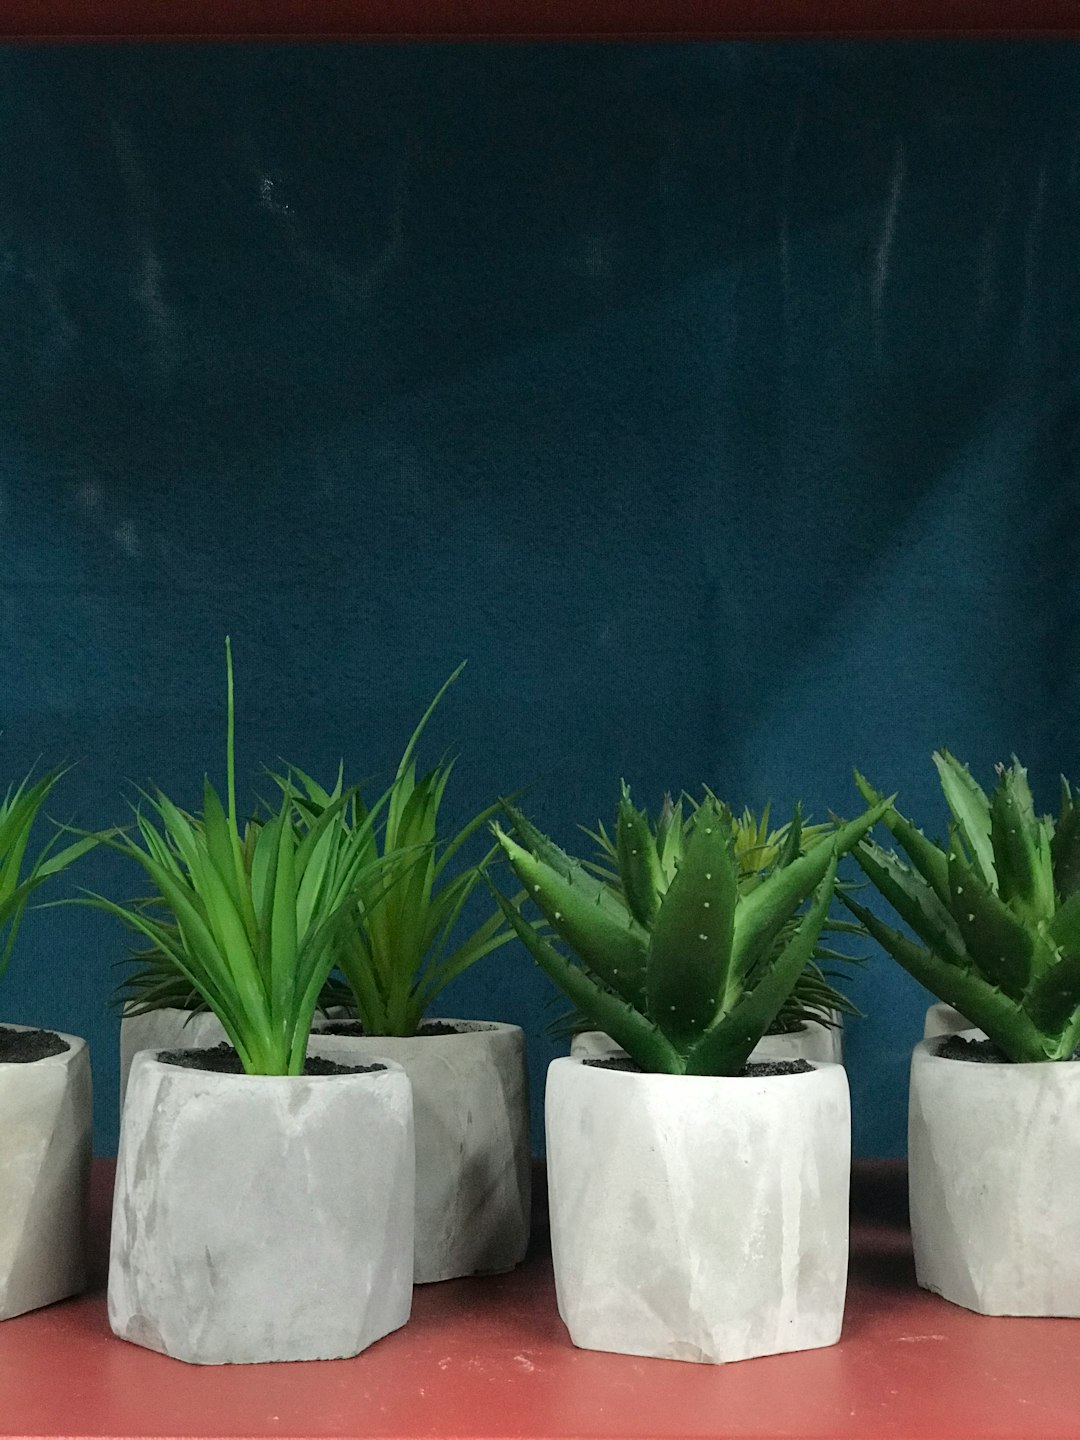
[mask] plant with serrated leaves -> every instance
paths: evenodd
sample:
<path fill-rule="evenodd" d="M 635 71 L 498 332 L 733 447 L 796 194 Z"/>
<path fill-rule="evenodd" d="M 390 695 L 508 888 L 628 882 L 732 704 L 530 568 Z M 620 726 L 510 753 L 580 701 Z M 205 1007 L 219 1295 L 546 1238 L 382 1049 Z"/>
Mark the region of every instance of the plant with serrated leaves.
<path fill-rule="evenodd" d="M 675 803 L 667 792 L 655 824 L 645 811 L 634 811 L 628 786 L 623 781 L 615 836 L 600 821 L 596 831 L 584 831 L 598 846 L 601 859 L 588 865 L 617 894 L 626 895 L 619 860 L 618 834 L 634 833 L 643 837 L 645 830 L 658 857 L 657 884 L 662 894 L 672 880 L 682 856 L 689 823 L 698 803 L 685 794 Z M 731 830 L 740 894 L 748 895 L 779 865 L 787 863 L 832 831 L 829 825 L 804 823 L 798 804 L 791 821 L 775 829 L 770 828 L 771 807 L 767 804 L 759 816 L 745 807 L 741 815 L 731 814 Z M 833 984 L 816 962 L 858 964 L 858 959 L 819 942 L 795 986 L 768 1029 L 770 1034 L 794 1033 L 811 1021 L 827 1026 L 836 1026 L 836 1013 L 859 1016 L 858 1008 Z M 862 934 L 861 926 L 827 916 L 822 932 Z M 564 1016 L 554 1028 L 560 1035 L 586 1028 L 581 1016 Z M 794 916 L 775 938 L 777 951 L 783 948 L 799 920 Z"/>
<path fill-rule="evenodd" d="M 135 812 L 135 836 L 121 834 L 105 842 L 141 866 L 154 887 L 153 898 L 123 905 L 97 895 L 85 901 L 113 915 L 151 944 L 156 965 L 173 970 L 219 1019 L 247 1074 L 296 1075 L 302 1072 L 314 1010 L 335 959 L 340 932 L 349 919 L 355 892 L 382 863 L 371 857 L 368 824 L 349 828 L 340 822 L 352 795 L 346 791 L 298 834 L 300 794 L 286 778 L 277 811 L 241 832 L 237 817 L 234 750 L 234 711 L 231 648 L 226 640 L 228 689 L 227 810 L 209 780 L 204 781 L 202 814 L 194 815 L 182 810 L 158 789 Z"/>
<path fill-rule="evenodd" d="M 848 896 L 844 901 L 874 939 L 921 983 L 984 1031 L 1011 1061 L 1036 1062 L 1070 1059 L 1080 1044 L 1080 804 L 1063 778 L 1059 819 L 1036 816 L 1026 772 L 1015 756 L 1009 766 L 998 765 L 996 786 L 988 796 L 963 764 L 944 749 L 933 756 L 952 818 L 948 846 L 933 842 L 891 805 L 882 819 L 910 862 L 866 839 L 852 852 L 866 875 L 923 944 L 919 945 Z M 879 798 L 869 783 L 856 772 L 860 792 L 871 803 Z"/>
<path fill-rule="evenodd" d="M 473 864 L 461 864 L 462 849 L 499 809 L 497 803 L 484 808 L 447 839 L 439 834 L 440 809 L 455 762 L 444 759 L 419 777 L 415 756 L 420 737 L 444 694 L 461 673 L 463 664 L 444 683 L 411 735 L 388 790 L 377 808 L 387 810 L 381 835 L 370 827 L 371 818 L 358 793 L 350 800 L 343 821 L 348 828 L 367 827 L 366 851 L 372 862 L 381 855 L 381 871 L 374 872 L 370 890 L 362 884 L 354 897 L 352 922 L 340 932 L 336 964 L 347 984 L 329 987 L 323 1001 L 354 1007 L 366 1035 L 414 1036 L 434 1000 L 452 980 L 514 937 L 497 910 L 454 944 L 460 919 L 479 882 L 486 857 Z M 330 792 L 302 772 L 295 772 L 305 791 L 303 809 L 314 821 L 339 800 L 341 782 Z"/>
<path fill-rule="evenodd" d="M 648 1072 L 735 1075 L 778 1013 L 810 959 L 832 899 L 838 857 L 863 836 L 884 811 L 883 804 L 799 853 L 798 837 L 770 874 L 745 895 L 740 890 L 730 810 L 709 794 L 685 823 L 681 855 L 669 878 L 646 815 L 628 803 L 621 806 L 615 840 L 621 889 L 615 890 L 539 832 L 511 806 L 508 812 L 514 835 L 495 825 L 495 835 L 514 873 L 554 933 L 579 959 L 576 964 L 525 920 L 517 907 L 495 891 L 502 911 L 532 955 L 574 1004 Z M 783 946 L 776 940 L 790 926 Z"/>
<path fill-rule="evenodd" d="M 62 832 L 59 828 L 32 859 L 27 856 L 31 834 L 51 793 L 66 772 L 61 768 L 44 773 L 34 781 L 31 774 L 9 788 L 0 803 L 0 977 L 6 971 L 30 897 L 38 887 L 62 871 L 100 842 L 98 836 L 85 836 L 59 850 L 54 849 Z"/>

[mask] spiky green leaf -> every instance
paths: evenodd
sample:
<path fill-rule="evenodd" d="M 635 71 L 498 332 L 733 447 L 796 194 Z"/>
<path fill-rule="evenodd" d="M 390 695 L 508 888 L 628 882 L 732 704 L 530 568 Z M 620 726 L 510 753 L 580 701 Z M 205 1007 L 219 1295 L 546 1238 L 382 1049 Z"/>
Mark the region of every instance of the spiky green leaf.
<path fill-rule="evenodd" d="M 616 827 L 616 852 L 623 893 L 633 917 L 647 929 L 652 927 L 660 910 L 660 898 L 666 883 L 657 848 L 646 813 L 633 807 L 628 787 L 623 781 Z"/>
<path fill-rule="evenodd" d="M 972 776 L 968 767 L 960 762 L 946 749 L 934 752 L 933 760 L 938 772 L 947 803 L 972 855 L 974 865 L 984 883 L 992 890 L 997 888 L 997 883 L 991 829 L 990 803 L 985 793 Z"/>
<path fill-rule="evenodd" d="M 667 890 L 654 925 L 648 959 L 646 994 L 648 1013 L 678 1048 L 683 1050 L 703 1034 L 718 1012 L 727 1010 L 739 988 L 739 977 L 732 974 L 732 947 L 738 892 L 738 877 L 734 857 L 730 814 L 711 799 L 698 809 L 679 869 Z"/>

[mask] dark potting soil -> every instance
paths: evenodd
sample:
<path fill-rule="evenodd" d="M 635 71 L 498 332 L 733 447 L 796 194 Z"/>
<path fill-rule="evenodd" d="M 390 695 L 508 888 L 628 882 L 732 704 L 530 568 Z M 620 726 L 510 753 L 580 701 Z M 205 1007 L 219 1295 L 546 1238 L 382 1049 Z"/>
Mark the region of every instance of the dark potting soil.
<path fill-rule="evenodd" d="M 815 1067 L 801 1059 L 747 1063 L 735 1078 L 751 1078 L 810 1073 Z M 632 1059 L 615 1056 L 610 1058 L 587 1058 L 581 1063 L 597 1068 L 635 1073 L 643 1073 L 640 1066 Z"/>
<path fill-rule="evenodd" d="M 70 1049 L 70 1045 L 54 1032 L 42 1029 L 18 1030 L 5 1026 L 0 1028 L 0 1063 L 29 1063 L 63 1053 Z"/>
<path fill-rule="evenodd" d="M 420 1037 L 442 1036 L 469 1033 L 463 1027 L 441 1021 L 423 1022 L 415 1034 Z M 340 1021 L 324 1025 L 317 1033 L 327 1035 L 361 1037 L 366 1034 L 360 1021 Z"/>
<path fill-rule="evenodd" d="M 956 1034 L 943 1039 L 935 1051 L 937 1057 L 974 1063 L 993 1064 L 1009 1064 L 1013 1063 L 1001 1049 L 988 1039 L 971 1039 Z M 1080 1060 L 1080 1049 L 1069 1058 L 1073 1061 Z"/>
<path fill-rule="evenodd" d="M 204 1049 L 183 1049 L 160 1052 L 157 1057 L 160 1062 L 181 1067 L 224 1074 L 245 1074 L 243 1067 L 235 1050 L 224 1041 L 215 1046 Z M 368 1065 L 346 1065 L 317 1056 L 308 1056 L 305 1060 L 303 1074 L 310 1077 L 367 1073 L 383 1070 L 385 1066 L 376 1063 Z"/>

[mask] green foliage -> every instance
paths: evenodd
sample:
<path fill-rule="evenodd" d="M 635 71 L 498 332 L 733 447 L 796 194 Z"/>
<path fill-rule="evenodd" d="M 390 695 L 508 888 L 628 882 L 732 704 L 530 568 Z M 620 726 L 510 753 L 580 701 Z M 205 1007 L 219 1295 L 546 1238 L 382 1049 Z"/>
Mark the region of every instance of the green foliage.
<path fill-rule="evenodd" d="M 31 775 L 9 788 L 0 805 L 0 977 L 8 966 L 26 907 L 34 890 L 98 844 L 98 836 L 85 836 L 59 850 L 55 848 L 61 833 L 59 829 L 33 858 L 28 859 L 27 852 L 31 835 L 45 803 L 65 772 L 55 768 L 34 780 Z"/>
<path fill-rule="evenodd" d="M 300 792 L 285 778 L 279 808 L 265 820 L 248 822 L 242 833 L 237 819 L 234 753 L 234 713 L 231 650 L 227 641 L 228 698 L 227 811 L 209 779 L 204 782 L 202 814 L 188 814 L 157 790 L 135 813 L 135 834 L 103 839 L 142 868 L 153 886 L 153 898 L 122 905 L 96 895 L 86 901 L 112 914 L 151 944 L 150 962 L 162 980 L 191 990 L 217 1015 L 248 1074 L 295 1075 L 302 1071 L 313 1014 L 334 961 L 343 924 L 349 920 L 358 885 L 370 882 L 380 862 L 371 860 L 369 823 L 348 827 L 341 820 L 353 796 L 343 793 L 299 833 Z"/>
<path fill-rule="evenodd" d="M 385 824 L 379 836 L 358 794 L 353 796 L 344 814 L 348 832 L 365 831 L 365 853 L 373 868 L 354 896 L 351 922 L 340 932 L 336 961 L 366 1034 L 405 1036 L 413 1035 L 441 990 L 464 971 L 513 937 L 497 911 L 454 945 L 460 918 L 479 881 L 483 863 L 461 864 L 461 850 L 497 811 L 495 804 L 479 812 L 446 841 L 439 834 L 439 812 L 454 764 L 444 759 L 418 778 L 415 755 L 421 735 L 444 694 L 464 668 L 460 665 L 435 696 L 410 738 L 389 789 L 375 808 L 376 815 L 385 808 Z M 340 803 L 341 781 L 329 792 L 301 772 L 295 772 L 305 791 L 303 808 L 309 823 L 317 823 L 328 807 Z M 329 992 L 327 1000 L 344 998 Z"/>
<path fill-rule="evenodd" d="M 780 1011 L 811 958 L 831 902 L 838 856 L 863 836 L 886 808 L 881 804 L 841 830 L 817 837 L 804 853 L 780 842 L 772 869 L 762 876 L 753 865 L 741 876 L 732 813 L 710 793 L 685 821 L 667 806 L 656 829 L 635 809 L 624 785 L 615 838 L 603 847 L 616 868 L 601 874 L 560 850 L 511 805 L 504 806 L 513 834 L 494 826 L 497 840 L 514 873 L 556 937 L 578 957 L 575 964 L 522 916 L 518 907 L 495 892 L 504 915 L 539 964 L 593 1024 L 604 1030 L 646 1070 L 682 1074 L 736 1074 Z"/>
<path fill-rule="evenodd" d="M 633 806 L 627 786 L 623 783 L 614 838 L 601 822 L 595 831 L 584 831 L 597 844 L 600 859 L 586 866 L 626 902 L 635 918 L 642 919 L 642 899 L 631 894 L 635 885 L 640 885 L 636 872 L 642 866 L 648 874 L 644 905 L 653 918 L 681 860 L 697 802 L 685 796 L 676 803 L 666 794 L 656 823 Z M 798 806 L 790 822 L 771 830 L 769 805 L 758 816 L 745 808 L 741 815 L 729 814 L 739 894 L 748 896 L 778 865 L 782 867 L 832 831 L 830 825 L 805 825 Z M 856 964 L 854 958 L 819 943 L 769 1028 L 769 1034 L 796 1031 L 809 1021 L 833 1026 L 835 1012 L 856 1016 L 859 1010 L 830 981 L 836 973 L 822 969 L 818 962 Z M 778 951 L 786 944 L 800 920 L 794 915 L 773 942 Z M 822 932 L 853 932 L 862 927 L 826 918 Z M 568 1016 L 557 1023 L 556 1029 L 564 1033 L 587 1026 L 582 1017 Z"/>
<path fill-rule="evenodd" d="M 1068 1060 L 1080 1044 L 1080 821 L 1071 788 L 1063 779 L 1059 820 L 1036 816 L 1025 770 L 1014 756 L 1011 766 L 997 766 L 997 783 L 989 797 L 960 762 L 944 749 L 933 756 L 952 817 L 948 847 L 932 842 L 890 804 L 883 819 L 908 861 L 865 838 L 852 852 L 865 873 L 923 945 L 919 945 L 847 896 L 844 902 L 882 947 L 937 996 L 959 1010 L 1016 1062 Z M 872 804 L 881 798 L 857 771 L 860 793 Z"/>

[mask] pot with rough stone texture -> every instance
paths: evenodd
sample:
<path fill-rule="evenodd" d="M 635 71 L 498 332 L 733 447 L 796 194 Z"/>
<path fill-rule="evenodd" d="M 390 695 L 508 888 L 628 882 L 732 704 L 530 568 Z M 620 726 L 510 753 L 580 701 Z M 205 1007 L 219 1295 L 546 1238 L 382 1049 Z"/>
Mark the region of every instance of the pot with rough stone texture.
<path fill-rule="evenodd" d="M 410 1037 L 317 1034 L 326 1052 L 345 1063 L 366 1063 L 368 1056 L 387 1056 L 402 1066 L 412 1083 L 416 1142 L 415 1283 L 509 1270 L 522 1261 L 529 1241 L 531 1172 L 528 1095 L 523 1031 L 514 1025 L 458 1020 L 432 1020 L 424 1025 L 453 1028 L 453 1033 L 423 1033 Z"/>
<path fill-rule="evenodd" d="M 91 1075 L 86 1041 L 61 1033 L 57 1038 L 65 1047 L 62 1052 L 29 1062 L 0 1062 L 0 1131 L 3 1159 L 0 1168 L 0 1319 L 7 1319 L 78 1293 L 85 1285 L 85 1225 L 91 1150 Z M 3 1026 L 8 1030 L 30 1034 L 35 1027 Z"/>
<path fill-rule="evenodd" d="M 410 1313 L 412 1288 L 414 1150 L 410 1085 L 402 1069 L 388 1060 L 369 1073 L 287 1077 L 221 1074 L 163 1063 L 154 1052 L 142 1051 L 132 1063 L 117 1162 L 108 1292 L 109 1323 L 119 1337 L 192 1363 L 220 1364 L 350 1357 L 405 1323 Z M 308 1054 L 326 1054 L 314 1039 Z"/>
<path fill-rule="evenodd" d="M 936 1002 L 927 1008 L 925 1017 L 923 1039 L 930 1039 L 941 1036 L 947 1036 L 973 1029 L 971 1022 L 953 1007 L 943 1002 Z"/>
<path fill-rule="evenodd" d="M 947 1058 L 936 1053 L 944 1042 L 940 1037 L 917 1045 L 912 1059 L 908 1139 L 911 1224 L 918 1284 L 965 1308 L 989 1315 L 1080 1316 L 1080 1062 L 983 1063 Z M 964 1031 L 964 1039 L 981 1039 L 981 1031 Z"/>
<path fill-rule="evenodd" d="M 120 1102 L 123 1107 L 132 1060 L 139 1051 L 213 1047 L 227 1040 L 226 1034 L 217 1017 L 210 1011 L 194 1011 L 166 1006 L 137 1015 L 122 1015 L 120 1031 L 120 1055 L 121 1059 Z"/>
<path fill-rule="evenodd" d="M 842 1063 L 842 1027 L 839 1022 L 834 1026 L 828 1026 L 809 1020 L 797 1031 L 764 1036 L 752 1052 L 751 1059 L 755 1061 L 797 1059 Z M 571 1056 L 584 1059 L 601 1057 L 612 1052 L 623 1053 L 606 1032 L 594 1030 L 575 1034 L 571 1041 Z"/>
<path fill-rule="evenodd" d="M 847 1078 L 842 1066 L 823 1062 L 805 1073 L 730 1078 L 662 1075 L 612 1070 L 563 1057 L 549 1067 L 546 1106 L 551 1235 L 559 1310 L 574 1343 L 582 1348 L 712 1363 L 832 1345 L 840 1336 L 847 1275 L 850 1118 Z"/>

